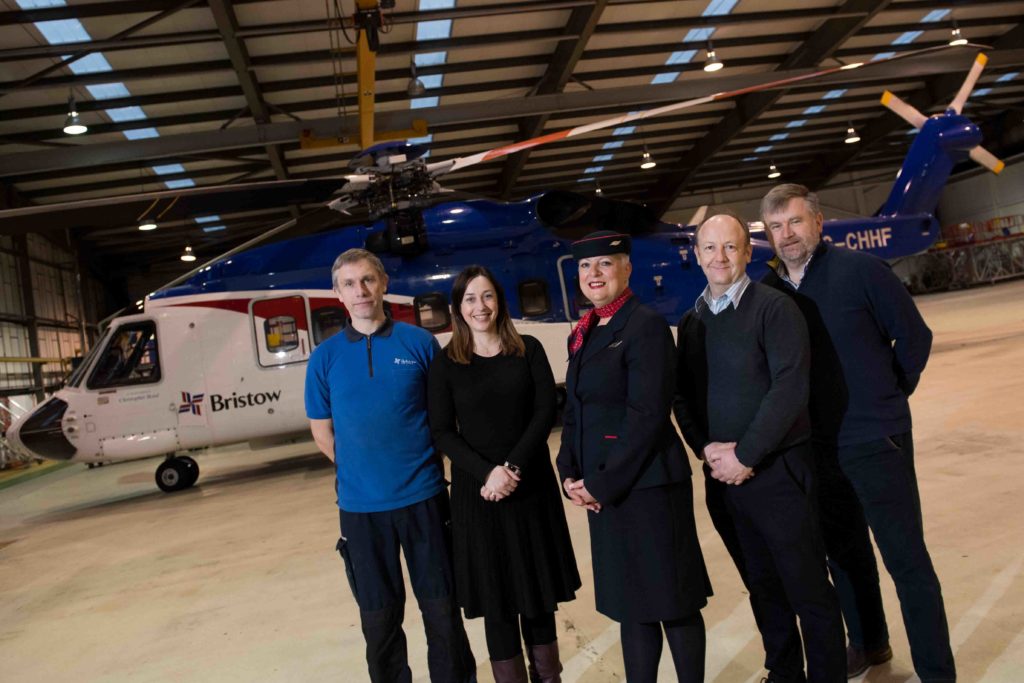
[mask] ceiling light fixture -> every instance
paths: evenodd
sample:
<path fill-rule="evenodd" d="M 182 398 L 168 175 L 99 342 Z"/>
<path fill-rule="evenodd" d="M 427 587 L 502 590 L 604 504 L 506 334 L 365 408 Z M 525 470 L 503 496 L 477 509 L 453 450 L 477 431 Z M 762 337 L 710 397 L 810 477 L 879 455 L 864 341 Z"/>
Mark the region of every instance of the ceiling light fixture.
<path fill-rule="evenodd" d="M 191 247 L 187 245 L 185 248 L 184 253 L 180 256 L 180 260 L 186 262 L 195 262 L 196 258 Z"/>
<path fill-rule="evenodd" d="M 595 180 L 595 195 L 600 196 L 603 194 L 601 187 L 598 181 Z"/>
<path fill-rule="evenodd" d="M 847 144 L 853 144 L 859 142 L 861 139 L 853 126 L 851 121 L 848 128 L 846 137 L 844 141 Z"/>
<path fill-rule="evenodd" d="M 725 66 L 717 56 L 709 39 L 706 50 L 707 56 L 703 69 L 706 72 L 714 72 L 721 69 Z"/>
<path fill-rule="evenodd" d="M 409 97 L 411 98 L 423 96 L 426 92 L 426 88 L 423 82 L 418 78 L 415 63 L 414 61 L 410 63 L 410 78 L 408 82 L 406 91 Z"/>
<path fill-rule="evenodd" d="M 642 162 L 640 166 L 641 169 L 646 170 L 656 167 L 656 163 L 653 159 L 647 148 L 646 143 L 644 143 L 643 148 L 642 158 Z"/>
<path fill-rule="evenodd" d="M 968 44 L 968 40 L 962 36 L 959 28 L 954 20 L 949 43 L 950 46 L 960 46 Z"/>
<path fill-rule="evenodd" d="M 149 231 L 157 229 L 158 225 L 154 220 L 146 218 L 139 221 L 138 228 L 141 231 Z"/>
<path fill-rule="evenodd" d="M 85 133 L 88 129 L 87 125 L 82 124 L 77 110 L 73 93 L 69 91 L 68 104 L 68 112 L 63 129 L 63 132 L 69 135 L 80 135 Z"/>
<path fill-rule="evenodd" d="M 780 177 L 781 173 L 773 162 L 770 165 L 769 172 L 767 177 L 770 179 L 774 179 Z"/>

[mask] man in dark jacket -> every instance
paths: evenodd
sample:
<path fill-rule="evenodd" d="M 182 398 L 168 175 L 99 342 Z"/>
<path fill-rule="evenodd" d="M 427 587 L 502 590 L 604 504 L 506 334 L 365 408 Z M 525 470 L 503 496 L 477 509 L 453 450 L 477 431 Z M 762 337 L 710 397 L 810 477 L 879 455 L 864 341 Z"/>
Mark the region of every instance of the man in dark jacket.
<path fill-rule="evenodd" d="M 761 214 L 779 262 L 763 281 L 795 298 L 809 328 L 812 347 L 811 420 L 821 484 L 821 514 L 827 552 L 849 631 L 849 676 L 892 657 L 878 585 L 878 574 L 864 522 L 865 516 L 899 596 L 915 670 L 922 681 L 954 681 L 956 676 L 941 588 L 924 541 L 921 506 L 915 475 L 909 397 L 915 388 L 929 356 L 932 335 L 906 290 L 885 262 L 871 255 L 822 242 L 823 219 L 816 196 L 801 185 L 785 184 L 772 189 L 762 200 Z"/>
<path fill-rule="evenodd" d="M 705 221 L 696 232 L 696 256 L 708 279 L 708 287 L 679 323 L 677 389 L 674 411 L 689 447 L 704 461 L 713 518 L 748 587 L 765 648 L 770 681 L 804 681 L 803 648 L 807 658 L 807 677 L 812 681 L 845 681 L 842 620 L 835 593 L 828 579 L 824 551 L 817 526 L 809 444 L 810 424 L 807 409 L 810 358 L 806 327 L 796 306 L 785 296 L 762 284 L 751 282 L 745 271 L 751 256 L 750 236 L 744 223 L 733 215 L 715 215 Z M 794 613 L 800 617 L 803 649 L 796 633 Z"/>

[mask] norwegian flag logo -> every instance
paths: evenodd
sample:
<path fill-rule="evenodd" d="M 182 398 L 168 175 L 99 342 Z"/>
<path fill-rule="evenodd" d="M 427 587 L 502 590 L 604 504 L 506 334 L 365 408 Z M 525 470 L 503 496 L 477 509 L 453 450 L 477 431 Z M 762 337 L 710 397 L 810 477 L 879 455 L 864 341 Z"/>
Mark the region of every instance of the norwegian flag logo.
<path fill-rule="evenodd" d="M 200 416 L 202 415 L 202 402 L 205 395 L 201 393 L 197 394 L 192 394 L 188 392 L 182 392 L 182 403 L 179 408 L 179 413 L 189 413 Z"/>

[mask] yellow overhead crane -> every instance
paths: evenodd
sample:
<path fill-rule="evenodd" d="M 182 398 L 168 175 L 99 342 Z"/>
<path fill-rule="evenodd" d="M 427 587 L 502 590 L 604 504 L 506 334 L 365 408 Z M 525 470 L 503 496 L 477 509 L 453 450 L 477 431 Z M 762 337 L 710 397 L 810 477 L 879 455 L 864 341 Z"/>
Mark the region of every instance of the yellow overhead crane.
<path fill-rule="evenodd" d="M 412 129 L 376 133 L 374 125 L 375 85 L 375 72 L 376 52 L 379 47 L 379 31 L 383 23 L 380 0 L 356 0 L 357 12 L 351 17 L 357 35 L 356 46 L 357 76 L 357 99 L 359 119 L 359 136 L 358 143 L 361 149 L 366 149 L 378 141 L 406 139 L 412 137 L 421 137 L 427 135 L 427 124 L 425 120 L 415 118 Z M 300 139 L 301 147 L 307 149 L 352 144 L 349 138 L 317 137 L 308 131 L 303 131 Z M 385 8 L 394 4 L 384 1 Z"/>

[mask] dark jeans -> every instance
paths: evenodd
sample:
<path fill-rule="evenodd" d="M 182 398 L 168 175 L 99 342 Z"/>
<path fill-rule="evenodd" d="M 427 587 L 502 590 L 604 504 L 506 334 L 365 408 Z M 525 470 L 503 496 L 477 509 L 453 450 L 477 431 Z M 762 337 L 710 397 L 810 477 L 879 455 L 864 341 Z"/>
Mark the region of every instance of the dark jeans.
<path fill-rule="evenodd" d="M 924 541 L 923 522 L 915 469 L 912 433 L 907 433 L 866 443 L 841 447 L 838 452 L 840 467 L 856 491 L 884 563 L 895 584 L 910 645 L 915 672 L 923 682 L 956 681 L 956 673 L 940 585 Z"/>
<path fill-rule="evenodd" d="M 846 680 L 846 655 L 842 618 L 834 588 L 829 581 L 816 510 L 816 495 L 809 444 L 801 444 L 785 451 L 757 469 L 757 475 L 740 486 L 729 486 L 723 491 L 727 507 L 733 518 L 751 592 L 767 653 L 790 653 L 794 614 L 798 615 L 807 664 L 807 679 L 816 683 L 840 683 Z M 794 657 L 785 664 L 795 665 L 792 669 L 779 666 L 771 669 L 773 678 L 782 681 L 803 680 L 803 662 Z"/>
<path fill-rule="evenodd" d="M 852 485 L 840 469 L 836 445 L 816 442 L 812 445 L 815 453 L 814 461 L 818 485 L 819 515 L 829 568 L 838 594 L 851 645 L 869 652 L 888 646 L 889 637 L 880 589 L 878 568 L 863 508 Z"/>
<path fill-rule="evenodd" d="M 428 647 L 428 666 L 431 683 L 463 683 L 475 681 L 475 663 L 455 600 L 451 563 L 450 514 L 447 492 L 430 499 L 391 511 L 367 513 L 340 512 L 341 535 L 337 547 L 344 560 L 347 578 L 359 606 L 370 678 L 373 683 L 404 683 L 412 680 L 407 657 L 406 638 L 402 627 L 406 595 L 399 554 L 404 553 L 412 587 L 422 615 Z"/>

